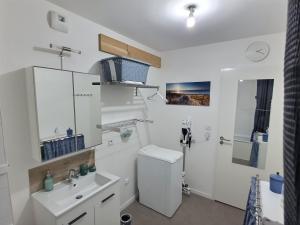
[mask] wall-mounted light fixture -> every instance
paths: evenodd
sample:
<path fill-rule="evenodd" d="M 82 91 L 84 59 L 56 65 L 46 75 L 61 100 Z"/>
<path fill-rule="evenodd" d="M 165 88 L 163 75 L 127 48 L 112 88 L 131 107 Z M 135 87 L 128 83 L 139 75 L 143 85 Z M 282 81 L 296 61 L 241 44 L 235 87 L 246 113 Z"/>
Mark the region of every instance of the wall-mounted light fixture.
<path fill-rule="evenodd" d="M 191 28 L 195 26 L 196 20 L 195 15 L 195 11 L 197 7 L 195 4 L 192 4 L 187 6 L 187 10 L 189 10 L 189 15 L 186 22 L 186 26 L 189 28 Z"/>

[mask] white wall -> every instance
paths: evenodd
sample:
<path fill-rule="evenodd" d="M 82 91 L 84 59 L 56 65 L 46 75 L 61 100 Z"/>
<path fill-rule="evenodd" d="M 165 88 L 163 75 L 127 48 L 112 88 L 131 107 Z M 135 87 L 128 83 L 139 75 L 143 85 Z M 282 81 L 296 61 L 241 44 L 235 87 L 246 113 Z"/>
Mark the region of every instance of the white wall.
<path fill-rule="evenodd" d="M 272 109 L 278 111 L 278 125 L 275 129 L 277 133 L 275 138 L 270 146 L 273 155 L 272 159 L 277 159 L 268 162 L 271 168 L 277 168 L 282 171 L 282 127 L 283 85 L 283 66 L 285 33 L 279 34 L 275 34 L 232 41 L 165 52 L 162 56 L 164 60 L 162 75 L 150 77 L 150 82 L 160 85 L 162 93 L 165 94 L 165 82 L 211 81 L 211 103 L 209 107 L 167 105 L 158 99 L 152 102 L 148 102 L 149 113 L 155 122 L 151 131 L 151 135 L 153 143 L 169 148 L 180 150 L 179 140 L 181 120 L 189 118 L 192 118 L 192 125 L 193 137 L 196 142 L 187 154 L 187 181 L 196 193 L 209 197 L 213 197 L 214 183 L 214 174 L 216 150 L 218 125 L 218 120 L 219 106 L 220 75 L 228 73 L 221 68 L 234 68 L 240 73 L 252 71 L 257 74 L 267 71 L 273 71 L 274 75 L 280 83 L 280 93 L 277 95 L 281 104 L 277 107 Z M 251 63 L 245 56 L 245 50 L 250 43 L 257 40 L 268 42 L 271 48 L 271 52 L 267 59 L 259 63 Z M 210 130 L 210 139 L 205 142 L 204 134 Z"/>
<path fill-rule="evenodd" d="M 64 68 L 77 71 L 89 72 L 97 61 L 110 55 L 98 51 L 98 34 L 103 33 L 137 46 L 154 54 L 158 53 L 136 42 L 85 19 L 64 10 L 43 0 L 28 0 L 24 1 L 14 0 L 0 0 L 0 7 L 0 86 L 0 107 L 3 113 L 3 122 L 7 157 L 10 164 L 9 177 L 14 218 L 14 225 L 34 225 L 30 199 L 28 179 L 28 169 L 40 165 L 31 158 L 30 134 L 28 132 L 29 122 L 26 114 L 27 108 L 25 102 L 21 100 L 26 92 L 24 73 L 23 68 L 35 65 L 59 68 L 59 56 L 38 50 L 37 48 L 48 48 L 50 42 L 60 45 L 65 45 L 82 51 L 81 55 L 74 54 L 70 57 L 66 57 L 64 61 Z M 105 138 L 114 140 L 115 145 L 108 147 L 105 143 L 96 151 L 97 165 L 98 169 L 110 170 L 124 178 L 129 178 L 129 184 L 122 186 L 121 200 L 124 204 L 135 195 L 135 163 L 135 154 L 138 149 L 150 140 L 144 127 L 140 127 L 139 132 L 135 133 L 128 143 L 121 143 L 118 136 L 111 134 L 106 134 Z M 108 122 L 112 120 L 145 116 L 144 109 L 144 102 L 138 98 L 134 97 L 132 89 L 117 90 L 107 89 L 102 92 L 103 107 L 102 111 L 104 122 Z M 47 21 L 47 14 L 49 10 L 55 10 L 67 16 L 70 24 L 70 32 L 66 34 L 57 32 L 49 28 Z M 159 70 L 151 68 L 148 76 L 158 74 Z"/>

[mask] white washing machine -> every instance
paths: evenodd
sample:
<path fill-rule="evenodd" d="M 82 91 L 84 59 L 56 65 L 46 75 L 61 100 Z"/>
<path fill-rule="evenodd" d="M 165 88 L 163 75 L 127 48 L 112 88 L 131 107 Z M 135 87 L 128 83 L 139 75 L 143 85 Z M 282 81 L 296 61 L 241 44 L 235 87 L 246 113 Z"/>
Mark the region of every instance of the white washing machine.
<path fill-rule="evenodd" d="M 182 202 L 182 176 L 183 156 L 182 152 L 167 149 L 152 145 L 148 145 L 140 150 L 138 154 L 138 179 L 139 199 L 140 203 L 156 211 L 169 217 L 172 217 L 175 212 Z"/>

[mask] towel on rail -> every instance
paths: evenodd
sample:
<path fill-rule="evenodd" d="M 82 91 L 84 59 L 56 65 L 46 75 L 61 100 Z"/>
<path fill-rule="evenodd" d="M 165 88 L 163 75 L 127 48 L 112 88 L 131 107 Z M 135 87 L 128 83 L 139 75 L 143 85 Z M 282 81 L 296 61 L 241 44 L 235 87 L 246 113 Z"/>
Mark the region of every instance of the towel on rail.
<path fill-rule="evenodd" d="M 255 225 L 256 223 L 256 219 L 254 215 L 254 211 L 256 199 L 256 177 L 252 177 L 251 180 L 251 184 L 249 193 L 248 198 L 245 215 L 244 220 L 244 225 Z"/>

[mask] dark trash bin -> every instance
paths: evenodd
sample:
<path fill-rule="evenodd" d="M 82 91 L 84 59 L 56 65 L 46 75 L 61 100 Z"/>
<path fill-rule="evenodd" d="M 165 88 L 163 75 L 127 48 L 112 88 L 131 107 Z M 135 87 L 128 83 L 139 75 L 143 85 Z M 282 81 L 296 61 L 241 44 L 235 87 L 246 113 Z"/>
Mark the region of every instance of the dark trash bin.
<path fill-rule="evenodd" d="M 121 215 L 120 224 L 123 225 L 131 225 L 132 221 L 132 216 L 128 213 L 123 214 Z"/>

